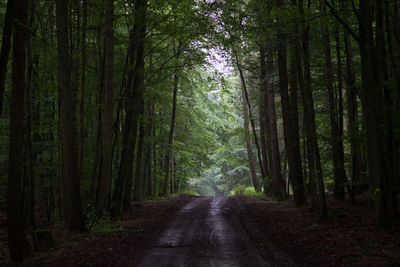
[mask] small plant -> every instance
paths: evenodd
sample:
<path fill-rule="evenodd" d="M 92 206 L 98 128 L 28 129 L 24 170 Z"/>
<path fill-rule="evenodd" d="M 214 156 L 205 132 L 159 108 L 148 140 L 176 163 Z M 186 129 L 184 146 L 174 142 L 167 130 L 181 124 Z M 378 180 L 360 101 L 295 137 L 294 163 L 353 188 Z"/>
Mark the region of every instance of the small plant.
<path fill-rule="evenodd" d="M 262 191 L 257 193 L 253 187 L 246 187 L 243 185 L 241 185 L 234 188 L 234 189 L 230 191 L 229 195 L 234 196 L 242 196 L 257 197 L 261 197 L 264 195 Z"/>

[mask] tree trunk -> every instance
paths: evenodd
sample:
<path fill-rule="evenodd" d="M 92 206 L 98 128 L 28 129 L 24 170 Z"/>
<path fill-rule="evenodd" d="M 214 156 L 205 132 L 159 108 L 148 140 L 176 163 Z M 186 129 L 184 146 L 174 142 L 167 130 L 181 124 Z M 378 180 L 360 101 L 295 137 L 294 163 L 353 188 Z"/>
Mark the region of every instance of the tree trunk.
<path fill-rule="evenodd" d="M 303 1 L 299 0 L 299 10 L 303 21 L 301 22 L 303 30 L 302 35 L 302 50 L 304 70 L 304 84 L 302 85 L 302 78 L 300 76 L 303 73 L 300 60 L 298 59 L 297 69 L 299 73 L 299 79 L 304 111 L 304 119 L 306 131 L 307 143 L 307 150 L 309 159 L 310 179 L 311 187 L 313 191 L 313 208 L 318 210 L 320 219 L 326 219 L 327 215 L 327 210 L 325 196 L 325 191 L 320 160 L 320 157 L 316 132 L 315 115 L 312 92 L 311 88 L 312 84 L 311 79 L 310 61 L 309 46 L 309 34 L 310 30 L 309 25 L 306 24 L 304 14 Z M 297 55 L 301 55 L 299 49 Z"/>
<path fill-rule="evenodd" d="M 12 83 L 10 107 L 10 124 L 8 174 L 7 201 L 7 222 L 9 250 L 12 261 L 22 261 L 30 253 L 31 249 L 30 245 L 24 231 L 24 210 L 22 186 L 23 172 L 24 124 L 25 94 L 26 81 L 25 80 L 26 58 L 26 36 L 28 35 L 26 26 L 28 21 L 28 4 L 26 0 L 21 0 L 16 3 L 15 10 L 15 19 L 19 22 L 14 24 L 13 48 L 12 79 Z"/>
<path fill-rule="evenodd" d="M 167 150 L 165 160 L 165 174 L 164 183 L 163 194 L 166 195 L 168 194 L 169 178 L 169 170 L 171 162 L 170 163 L 171 154 L 172 156 L 173 142 L 174 132 L 176 116 L 177 96 L 179 85 L 179 76 L 177 72 L 177 68 L 175 71 L 174 78 L 173 99 L 172 106 L 171 121 L 169 134 Z"/>
<path fill-rule="evenodd" d="M 3 108 L 3 97 L 5 90 L 5 84 L 7 67 L 8 61 L 11 45 L 11 37 L 13 25 L 14 16 L 13 12 L 16 0 L 8 0 L 6 10 L 4 24 L 3 32 L 1 49 L 0 54 L 0 119 L 2 114 Z"/>
<path fill-rule="evenodd" d="M 78 169 L 78 158 L 76 138 L 77 135 L 75 109 L 75 93 L 71 87 L 71 59 L 69 55 L 68 22 L 68 1 L 64 0 L 56 0 L 56 15 L 57 35 L 58 83 L 60 98 L 60 129 L 61 149 L 63 165 L 61 178 L 66 183 L 61 183 L 66 187 L 63 192 L 66 192 L 66 202 L 67 220 L 68 226 L 71 231 L 81 231 L 85 230 L 80 193 L 80 179 Z"/>
<path fill-rule="evenodd" d="M 341 143 L 338 126 L 338 120 L 336 111 L 336 107 L 334 91 L 334 84 L 333 86 L 334 79 L 331 55 L 330 38 L 328 30 L 325 26 L 325 22 L 321 20 L 321 30 L 322 42 L 324 50 L 325 60 L 325 70 L 326 86 L 328 91 L 329 111 L 330 116 L 331 136 L 331 145 L 333 162 L 334 172 L 334 197 L 340 200 L 344 200 L 344 184 L 347 180 L 344 165 L 343 150 L 341 153 L 341 147 L 342 149 Z M 326 14 L 326 7 L 325 0 L 320 0 L 320 14 Z"/>
<path fill-rule="evenodd" d="M 258 161 L 262 179 L 264 182 L 266 176 L 263 167 L 260 145 L 259 144 L 255 125 L 252 113 L 252 110 L 249 98 L 249 96 L 247 88 L 245 79 L 242 68 L 240 64 L 238 55 L 235 52 L 236 63 L 240 76 L 241 83 L 244 96 L 246 100 L 248 111 L 248 117 L 250 121 L 251 126 L 254 137 L 254 141 L 256 146 L 257 152 Z M 258 186 L 258 180 L 256 183 L 253 179 L 254 184 Z M 258 177 L 253 177 L 256 178 Z"/>
<path fill-rule="evenodd" d="M 268 147 L 270 147 L 270 143 L 268 131 L 268 125 L 269 121 L 267 108 L 268 106 L 268 93 L 266 71 L 265 45 L 261 44 L 260 47 L 260 99 L 259 110 L 260 132 L 260 137 L 262 157 L 262 162 L 265 173 L 265 179 L 262 183 L 266 184 L 268 179 L 270 179 L 270 169 L 268 168 L 273 165 L 269 161 L 271 157 L 268 157 Z"/>
<path fill-rule="evenodd" d="M 298 167 L 298 163 L 300 163 L 300 170 L 301 170 L 301 161 L 297 162 L 295 158 L 294 149 L 296 149 L 296 144 L 293 148 L 292 144 L 295 144 L 296 142 L 291 134 L 294 129 L 291 129 L 291 126 L 295 123 L 291 115 L 290 108 L 290 104 L 288 88 L 287 60 L 287 49 L 285 45 L 286 41 L 286 37 L 282 30 L 278 28 L 278 34 L 277 32 L 278 40 L 278 59 L 279 81 L 281 100 L 283 121 L 284 131 L 284 138 L 286 151 L 288 156 L 288 160 L 292 166 L 289 166 L 289 170 L 294 172 Z M 283 7 L 283 1 L 281 0 L 277 1 L 278 6 Z M 302 175 L 301 172 L 296 175 Z M 293 177 L 289 178 L 293 181 Z M 291 173 L 292 175 L 295 173 Z"/>
<path fill-rule="evenodd" d="M 255 158 L 253 153 L 252 146 L 250 130 L 249 122 L 248 107 L 243 87 L 243 84 L 242 86 L 242 92 L 243 114 L 244 122 L 245 138 L 249 164 L 250 176 L 250 182 L 251 186 L 255 188 L 256 191 L 259 191 L 259 187 L 257 181 L 257 177 L 255 163 Z"/>
<path fill-rule="evenodd" d="M 104 65 L 105 72 L 104 79 L 105 77 L 104 86 L 104 112 L 102 150 L 102 172 L 100 176 L 98 195 L 96 199 L 98 204 L 96 206 L 98 218 L 102 216 L 104 211 L 109 208 L 111 187 L 112 167 L 112 125 L 113 123 L 112 118 L 113 104 L 112 106 L 113 98 L 113 26 L 114 4 L 114 0 L 106 0 L 106 15 L 105 38 L 105 67 Z"/>
<path fill-rule="evenodd" d="M 269 189 L 273 196 L 279 199 L 284 199 L 287 197 L 286 194 L 285 185 L 282 176 L 281 162 L 278 137 L 277 124 L 275 105 L 274 82 L 272 78 L 267 78 L 267 87 L 268 95 L 267 104 L 269 123 L 268 127 L 270 132 L 271 152 L 272 163 L 271 170 L 271 176 L 270 183 L 271 189 Z M 271 40 L 267 38 L 265 42 L 265 47 L 267 64 L 266 65 L 267 76 L 271 76 L 274 72 L 273 57 L 273 50 Z"/>
<path fill-rule="evenodd" d="M 363 95 L 363 102 L 365 111 L 367 140 L 367 158 L 368 162 L 370 190 L 373 198 L 376 216 L 376 222 L 378 227 L 384 227 L 392 225 L 394 221 L 393 204 L 389 186 L 383 172 L 383 140 L 378 136 L 382 128 L 381 121 L 383 112 L 382 108 L 384 104 L 382 92 L 379 88 L 379 78 L 377 66 L 377 61 L 374 46 L 372 24 L 372 3 L 370 0 L 360 1 L 359 8 L 359 20 L 360 42 L 361 64 Z"/>
<path fill-rule="evenodd" d="M 113 215 L 116 216 L 120 213 L 122 202 L 124 210 L 130 208 L 130 197 L 132 186 L 133 161 L 136 142 L 137 128 L 138 118 L 140 114 L 140 104 L 143 96 L 144 86 L 144 46 L 146 30 L 146 16 L 147 0 L 138 0 L 135 7 L 135 16 L 133 34 L 130 38 L 130 70 L 128 75 L 127 90 L 128 99 L 125 104 L 126 112 L 125 119 L 125 123 L 123 131 L 123 146 L 120 164 L 113 197 Z"/>
<path fill-rule="evenodd" d="M 79 132 L 79 167 L 80 175 L 82 175 L 83 171 L 84 147 L 85 134 L 84 125 L 84 107 L 85 99 L 86 77 L 86 64 L 87 60 L 86 55 L 86 43 L 87 11 L 87 0 L 82 0 L 83 17 L 82 30 L 81 51 L 82 49 L 81 70 L 81 81 L 80 94 L 79 117 L 79 127 L 80 125 Z"/>
<path fill-rule="evenodd" d="M 145 127 L 145 121 L 144 100 L 142 100 L 141 107 L 141 114 L 139 118 L 139 129 L 138 144 L 136 154 L 135 176 L 133 199 L 134 201 L 138 201 L 142 198 L 141 191 L 142 185 L 144 181 L 143 178 L 142 165 L 143 151 L 144 147 Z"/>
<path fill-rule="evenodd" d="M 294 45 L 290 50 L 290 70 L 291 74 L 290 79 L 290 93 L 287 100 L 288 100 L 289 108 L 287 116 L 289 117 L 290 123 L 287 127 L 288 133 L 284 132 L 287 137 L 288 143 L 286 144 L 286 148 L 288 160 L 289 174 L 289 180 L 291 181 L 295 203 L 298 207 L 307 203 L 306 199 L 303 180 L 302 166 L 300 148 L 298 117 L 298 84 L 297 61 L 297 52 L 296 50 L 299 44 L 298 41 L 298 35 L 299 33 L 297 24 L 294 25 L 294 36 L 292 39 Z M 297 7 L 297 0 L 292 0 L 292 6 Z"/>

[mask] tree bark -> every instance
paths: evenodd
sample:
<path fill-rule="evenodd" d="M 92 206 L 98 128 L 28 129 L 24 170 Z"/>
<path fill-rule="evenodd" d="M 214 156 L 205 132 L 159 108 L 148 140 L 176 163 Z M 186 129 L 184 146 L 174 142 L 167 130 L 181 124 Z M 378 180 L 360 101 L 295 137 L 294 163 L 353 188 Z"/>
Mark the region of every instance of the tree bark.
<path fill-rule="evenodd" d="M 86 37 L 87 29 L 86 31 L 87 23 L 87 0 L 82 0 L 83 17 L 82 28 L 82 33 L 81 48 L 82 52 L 81 59 L 81 81 L 80 94 L 79 117 L 79 169 L 81 176 L 83 171 L 84 147 L 85 136 L 84 121 L 84 107 L 85 99 L 86 77 L 86 65 L 87 61 L 86 52 Z"/>
<path fill-rule="evenodd" d="M 169 178 L 169 170 L 171 162 L 170 161 L 172 153 L 173 147 L 173 141 L 175 125 L 176 116 L 177 96 L 179 85 L 179 76 L 177 72 L 178 71 L 176 68 L 174 75 L 174 84 L 173 93 L 172 106 L 171 121 L 169 134 L 167 150 L 165 160 L 165 176 L 164 181 L 163 194 L 166 195 L 168 194 Z"/>
<path fill-rule="evenodd" d="M 259 187 L 257 181 L 257 177 L 255 163 L 255 159 L 252 148 L 251 136 L 250 131 L 249 120 L 248 107 L 243 87 L 243 84 L 242 86 L 242 93 L 243 113 L 244 125 L 245 135 L 245 139 L 248 157 L 249 166 L 250 174 L 250 182 L 251 186 L 255 188 L 256 191 L 259 191 Z"/>
<path fill-rule="evenodd" d="M 142 162 L 144 146 L 145 128 L 146 124 L 145 121 L 144 100 L 142 100 L 141 109 L 141 114 L 139 118 L 139 132 L 137 149 L 136 154 L 135 176 L 134 188 L 133 195 L 133 199 L 134 201 L 138 201 L 142 198 L 141 191 L 144 180 L 143 177 L 142 166 Z"/>
<path fill-rule="evenodd" d="M 78 158 L 76 138 L 77 135 L 75 109 L 74 105 L 76 101 L 74 91 L 71 87 L 71 59 L 69 55 L 68 20 L 68 1 L 64 0 L 56 0 L 56 7 L 57 43 L 58 76 L 58 83 L 60 98 L 60 122 L 61 156 L 63 168 L 62 167 L 61 179 L 66 182 L 61 184 L 65 186 L 66 200 L 67 222 L 70 231 L 81 231 L 85 230 L 80 193 L 80 179 L 78 169 Z"/>
<path fill-rule="evenodd" d="M 269 161 L 270 157 L 268 157 L 268 147 L 270 147 L 270 143 L 268 131 L 268 125 L 269 121 L 267 108 L 268 106 L 268 97 L 267 82 L 268 78 L 266 76 L 266 69 L 265 46 L 262 44 L 260 44 L 260 102 L 259 106 L 260 136 L 261 147 L 262 157 L 262 162 L 265 173 L 265 179 L 262 183 L 266 184 L 268 179 L 270 179 L 270 169 L 269 169 L 272 165 Z"/>
<path fill-rule="evenodd" d="M 372 25 L 372 3 L 370 0 L 360 1 L 359 8 L 359 17 L 360 44 L 361 64 L 363 94 L 363 102 L 365 111 L 367 140 L 367 155 L 369 174 L 369 180 L 370 188 L 373 199 L 375 209 L 377 226 L 384 227 L 392 225 L 394 221 L 393 204 L 391 194 L 387 192 L 390 191 L 383 170 L 383 141 L 378 135 L 381 131 L 382 127 L 381 122 L 383 112 L 382 108 L 384 104 L 382 92 L 379 88 L 379 78 L 378 70 L 376 65 L 377 61 L 375 53 Z"/>
<path fill-rule="evenodd" d="M 129 60 L 130 70 L 128 74 L 127 91 L 127 100 L 125 103 L 126 112 L 123 133 L 123 146 L 120 164 L 113 197 L 113 208 L 112 212 L 114 216 L 120 215 L 121 210 L 121 206 L 123 202 L 123 210 L 130 208 L 130 197 L 132 189 L 133 160 L 136 143 L 138 118 L 140 114 L 140 105 L 144 90 L 144 46 L 146 30 L 146 18 L 147 0 L 137 0 L 135 8 L 135 17 L 133 33 L 130 38 L 130 58 Z"/>
<path fill-rule="evenodd" d="M 267 104 L 269 123 L 268 127 L 270 134 L 270 146 L 272 163 L 271 170 L 271 176 L 270 183 L 271 189 L 269 189 L 273 196 L 279 199 L 285 199 L 286 197 L 285 183 L 282 177 L 281 160 L 280 155 L 278 135 L 277 126 L 277 120 L 275 107 L 275 103 L 274 82 L 272 78 L 268 78 L 266 83 L 267 87 Z M 266 66 L 267 76 L 272 76 L 274 71 L 273 58 L 273 49 L 271 41 L 268 37 L 265 42 L 266 60 Z"/>
<path fill-rule="evenodd" d="M 24 230 L 24 210 L 22 186 L 23 172 L 24 124 L 25 95 L 26 85 L 25 75 L 26 65 L 26 51 L 28 16 L 28 4 L 26 0 L 21 0 L 16 3 L 15 10 L 15 20 L 13 40 L 13 44 L 12 83 L 10 109 L 10 129 L 8 169 L 7 206 L 7 218 L 8 240 L 9 250 L 12 261 L 22 261 L 30 253 L 31 249 L 30 245 Z"/>
<path fill-rule="evenodd" d="M 243 93 L 244 91 L 244 96 L 246 100 L 248 111 L 249 118 L 252 130 L 254 137 L 254 141 L 256 146 L 257 152 L 258 161 L 262 179 L 264 182 L 266 176 L 263 167 L 260 145 L 259 144 L 255 125 L 252 113 L 252 109 L 251 106 L 248 92 L 245 79 L 242 68 L 239 61 L 239 57 L 235 51 L 236 65 L 239 72 Z M 257 183 L 258 185 L 258 180 Z"/>
<path fill-rule="evenodd" d="M 294 171 L 299 167 L 297 163 L 300 163 L 300 171 L 301 169 L 301 162 L 297 162 L 294 149 L 296 149 L 296 142 L 293 137 L 291 133 L 295 130 L 290 128 L 295 123 L 291 115 L 290 108 L 290 104 L 288 86 L 287 53 L 287 49 L 285 45 L 286 41 L 286 37 L 282 29 L 278 29 L 277 38 L 278 36 L 278 44 L 277 48 L 278 52 L 278 59 L 279 81 L 283 121 L 284 131 L 284 137 L 286 152 L 288 156 L 288 160 L 292 166 L 289 166 L 290 174 L 294 176 Z M 278 7 L 283 7 L 283 0 L 278 0 L 277 3 Z M 301 171 L 296 173 L 298 175 L 302 175 Z M 293 181 L 294 177 L 289 177 Z"/>
<path fill-rule="evenodd" d="M 0 54 L 0 119 L 2 114 L 3 108 L 3 97 L 5 90 L 5 84 L 7 67 L 8 61 L 11 45 L 11 40 L 12 30 L 13 26 L 14 16 L 13 12 L 15 4 L 18 1 L 12 0 L 8 0 L 7 4 L 5 16 L 3 32 L 1 49 Z"/>
<path fill-rule="evenodd" d="M 324 26 L 325 22 L 321 20 L 321 33 L 325 59 L 325 72 L 326 86 L 328 91 L 329 111 L 330 118 L 331 136 L 331 143 L 332 155 L 334 171 L 334 197 L 340 200 L 344 200 L 344 184 L 347 179 L 344 167 L 344 160 L 341 156 L 341 148 L 340 144 L 341 142 L 339 134 L 337 113 L 336 112 L 336 104 L 333 85 L 334 79 L 331 55 L 330 41 L 329 30 Z M 320 0 L 320 12 L 322 15 L 326 14 L 326 7 L 325 0 Z"/>
<path fill-rule="evenodd" d="M 106 15 L 105 38 L 105 64 L 104 98 L 105 105 L 104 106 L 103 135 L 102 146 L 102 172 L 100 176 L 99 187 L 97 199 L 97 212 L 98 218 L 102 216 L 104 211 L 109 208 L 110 202 L 111 183 L 112 171 L 112 129 L 113 123 L 112 118 L 113 104 L 112 106 L 113 98 L 113 26 L 114 4 L 114 0 L 106 0 Z"/>
<path fill-rule="evenodd" d="M 307 143 L 307 150 L 309 159 L 310 181 L 313 192 L 313 208 L 318 210 L 319 219 L 327 219 L 327 210 L 325 196 L 325 191 L 320 160 L 318 141 L 316 133 L 315 114 L 312 92 L 311 85 L 312 87 L 310 64 L 309 41 L 309 34 L 310 30 L 309 26 L 305 21 L 304 9 L 302 0 L 298 0 L 299 8 L 302 20 L 301 23 L 303 30 L 301 39 L 304 70 L 304 85 L 302 85 L 302 79 L 300 75 L 303 73 L 300 60 L 298 59 L 297 67 L 299 74 L 299 79 L 304 111 L 304 119 L 306 131 Z M 297 54 L 300 55 L 299 51 Z"/>
<path fill-rule="evenodd" d="M 292 185 L 294 200 L 297 206 L 300 206 L 306 204 L 306 199 L 303 180 L 302 166 L 300 148 L 298 117 L 298 84 L 297 61 L 297 47 L 299 46 L 298 39 L 298 35 L 299 33 L 297 24 L 295 24 L 293 29 L 294 33 L 294 37 L 292 38 L 293 46 L 290 50 L 290 89 L 288 99 L 289 108 L 287 116 L 289 116 L 290 124 L 286 127 L 289 132 L 284 134 L 288 135 L 286 148 L 288 157 L 289 179 Z M 297 0 L 292 0 L 292 6 L 297 7 Z"/>

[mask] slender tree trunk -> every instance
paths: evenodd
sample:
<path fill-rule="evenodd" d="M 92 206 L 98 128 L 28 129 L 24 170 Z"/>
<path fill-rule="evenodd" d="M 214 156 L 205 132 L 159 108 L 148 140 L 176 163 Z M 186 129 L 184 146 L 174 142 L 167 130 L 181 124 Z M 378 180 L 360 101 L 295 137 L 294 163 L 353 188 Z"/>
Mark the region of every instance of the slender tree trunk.
<path fill-rule="evenodd" d="M 11 39 L 13 24 L 14 16 L 13 12 L 15 3 L 19 1 L 12 0 L 8 0 L 6 10 L 4 24 L 3 32 L 1 49 L 0 54 L 0 119 L 2 114 L 3 108 L 3 97 L 5 90 L 5 84 L 7 67 L 8 61 L 11 45 Z"/>
<path fill-rule="evenodd" d="M 301 22 L 303 30 L 302 35 L 302 50 L 304 70 L 304 86 L 302 86 L 301 80 L 299 80 L 304 110 L 304 119 L 306 130 L 307 141 L 310 173 L 310 181 L 313 192 L 313 208 L 318 209 L 320 219 L 326 219 L 327 215 L 327 210 L 325 196 L 325 191 L 321 166 L 317 135 L 316 134 L 315 113 L 311 86 L 312 86 L 310 65 L 309 42 L 309 34 L 310 30 L 309 26 L 305 21 L 303 5 L 303 1 L 299 0 L 299 10 L 303 21 Z M 303 71 L 302 70 L 299 59 L 297 68 L 299 73 Z"/>
<path fill-rule="evenodd" d="M 339 134 L 338 124 L 338 120 L 337 116 L 333 82 L 334 78 L 333 71 L 331 55 L 330 38 L 328 30 L 324 25 L 326 24 L 321 19 L 321 32 L 325 58 L 325 72 L 326 84 L 328 92 L 329 108 L 330 119 L 331 133 L 331 145 L 333 162 L 334 172 L 334 197 L 337 199 L 344 200 L 344 184 L 347 179 L 344 167 L 344 160 L 341 156 L 341 148 L 340 144 L 341 142 Z M 326 14 L 326 7 L 325 0 L 320 0 L 320 14 Z"/>
<path fill-rule="evenodd" d="M 171 164 L 171 194 L 174 194 L 175 192 L 176 187 L 175 174 L 175 164 L 174 155 L 172 155 Z"/>
<path fill-rule="evenodd" d="M 149 108 L 148 116 L 147 121 L 146 132 L 145 137 L 146 135 L 145 148 L 144 171 L 144 176 L 145 178 L 143 192 L 144 192 L 143 196 L 147 197 L 151 197 L 152 195 L 152 183 L 153 185 L 152 178 L 152 146 L 153 138 L 152 140 L 153 124 L 153 113 L 152 104 L 148 103 L 147 105 Z"/>
<path fill-rule="evenodd" d="M 144 181 L 143 176 L 142 167 L 142 163 L 144 146 L 145 128 L 146 124 L 145 121 L 144 100 L 142 100 L 141 107 L 141 114 L 139 118 L 139 129 L 138 144 L 136 154 L 135 176 L 134 189 L 133 196 L 133 200 L 136 201 L 140 200 L 142 198 L 141 191 L 142 185 Z"/>
<path fill-rule="evenodd" d="M 163 193 L 164 195 L 168 194 L 169 179 L 170 177 L 169 178 L 170 159 L 172 154 L 173 146 L 173 141 L 175 125 L 176 116 L 177 96 L 179 85 L 179 76 L 176 69 L 175 69 L 174 80 L 173 97 L 172 108 L 171 121 L 169 134 L 167 151 L 165 159 L 165 173 L 164 184 Z"/>
<path fill-rule="evenodd" d="M 111 212 L 114 217 L 119 215 L 121 211 L 124 195 L 124 189 L 126 181 L 125 177 L 128 177 L 128 174 L 126 173 L 127 167 L 133 160 L 133 153 L 136 141 L 136 127 L 132 127 L 131 124 L 136 125 L 135 121 L 133 117 L 133 94 L 131 90 L 133 75 L 133 68 L 135 55 L 135 51 L 134 36 L 130 36 L 130 41 L 128 49 L 127 56 L 126 64 L 125 68 L 129 70 L 127 75 L 128 77 L 126 86 L 127 90 L 126 89 L 127 94 L 131 101 L 126 101 L 125 106 L 125 122 L 122 128 L 122 148 L 118 171 L 117 178 L 115 182 L 115 189 L 113 194 L 112 203 L 112 208 Z"/>
<path fill-rule="evenodd" d="M 292 39 L 294 45 L 290 50 L 290 89 L 288 97 L 289 106 L 288 115 L 291 122 L 286 127 L 288 131 L 287 135 L 288 144 L 286 144 L 287 155 L 288 157 L 289 179 L 291 181 L 295 203 L 298 207 L 307 203 L 306 199 L 303 180 L 302 166 L 300 148 L 298 117 L 298 84 L 297 61 L 297 52 L 296 50 L 299 45 L 298 40 L 298 35 L 299 33 L 297 24 L 294 25 L 294 36 Z M 292 0 L 292 6 L 297 7 L 297 0 Z"/>
<path fill-rule="evenodd" d="M 129 64 L 131 69 L 128 74 L 127 90 L 128 100 L 125 104 L 126 112 L 125 119 L 125 123 L 123 131 L 123 146 L 120 164 L 113 197 L 113 215 L 116 216 L 120 213 L 122 202 L 124 210 L 130 208 L 130 197 L 132 189 L 133 160 L 136 142 L 138 118 L 140 114 L 140 104 L 143 96 L 144 86 L 144 46 L 146 30 L 146 16 L 147 0 L 137 0 L 135 8 L 135 16 L 133 34 L 130 38 L 130 57 Z"/>
<path fill-rule="evenodd" d="M 136 107 L 135 107 L 132 118 L 132 125 L 134 128 L 134 134 L 130 133 L 131 142 L 133 142 L 132 147 L 134 148 L 136 141 L 137 126 L 139 118 L 142 108 L 142 101 L 144 93 L 144 80 L 145 70 L 144 53 L 144 49 L 146 30 L 146 16 L 147 0 L 139 0 L 136 7 L 135 12 L 137 19 L 135 22 L 137 25 L 135 36 L 138 36 L 134 40 L 137 44 L 135 51 L 136 54 L 135 59 L 135 67 L 133 81 L 133 85 L 132 89 L 135 100 L 134 102 Z M 132 188 L 132 174 L 133 160 L 130 160 L 126 166 L 125 177 L 124 209 L 125 210 L 129 209 L 131 204 L 130 200 Z M 133 153 L 134 149 L 127 152 L 129 153 Z"/>
<path fill-rule="evenodd" d="M 266 176 L 263 167 L 260 145 L 259 144 L 255 125 L 252 113 L 252 109 L 251 106 L 248 92 L 245 79 L 242 68 L 240 64 L 238 55 L 235 52 L 236 63 L 240 76 L 241 83 L 243 92 L 244 92 L 244 97 L 245 97 L 248 109 L 248 113 L 251 126 L 254 137 L 254 141 L 256 146 L 257 152 L 258 161 L 262 179 L 264 182 Z M 257 184 L 258 186 L 258 182 L 257 180 Z"/>
<path fill-rule="evenodd" d="M 32 140 L 32 105 L 33 99 L 32 95 L 33 81 L 34 64 L 38 62 L 38 57 L 33 58 L 31 40 L 34 35 L 36 30 L 34 26 L 35 11 L 35 7 L 32 3 L 28 3 L 29 5 L 29 27 L 31 30 L 27 42 L 27 70 L 26 101 L 26 151 L 27 165 L 28 181 L 29 185 L 28 190 L 28 217 L 29 224 L 31 231 L 35 231 L 36 226 L 35 223 L 35 186 L 36 182 L 34 162 L 36 159 L 36 155 L 34 155 Z M 33 240 L 35 237 L 33 234 Z"/>
<path fill-rule="evenodd" d="M 360 1 L 359 8 L 359 17 L 360 44 L 361 64 L 363 94 L 363 102 L 365 111 L 367 140 L 367 157 L 368 163 L 370 188 L 374 203 L 377 225 L 381 227 L 389 226 L 393 224 L 394 218 L 392 196 L 388 192 L 390 189 L 384 176 L 383 167 L 383 140 L 378 136 L 382 127 L 380 124 L 383 112 L 382 108 L 384 104 L 382 92 L 379 88 L 379 78 L 378 71 L 376 67 L 377 62 L 376 60 L 372 26 L 372 3 L 370 0 Z"/>
<path fill-rule="evenodd" d="M 279 199 L 284 199 L 287 197 L 283 178 L 282 177 L 282 173 L 280 153 L 277 126 L 277 120 L 275 107 L 275 103 L 274 82 L 272 78 L 267 78 L 267 104 L 269 124 L 268 126 L 270 134 L 269 133 L 270 139 L 271 161 L 272 165 L 270 166 L 271 172 L 271 177 L 269 186 L 271 187 L 267 192 L 264 188 L 265 193 L 271 192 L 273 196 Z M 274 72 L 273 57 L 273 50 L 271 40 L 267 38 L 265 42 L 266 60 L 266 66 L 267 76 L 271 76 Z"/>
<path fill-rule="evenodd" d="M 270 146 L 269 134 L 267 132 L 269 120 L 268 115 L 267 109 L 268 105 L 268 93 L 266 71 L 265 45 L 261 44 L 260 47 L 260 99 L 259 110 L 260 132 L 260 137 L 263 167 L 266 175 L 265 179 L 262 183 L 266 184 L 268 179 L 270 179 L 270 172 L 269 168 L 273 164 L 269 164 L 268 149 Z"/>
<path fill-rule="evenodd" d="M 257 181 L 257 177 L 255 163 L 255 159 L 252 148 L 252 145 L 250 133 L 249 118 L 248 111 L 248 107 L 243 87 L 243 84 L 242 87 L 242 92 L 243 114 L 244 122 L 245 136 L 246 146 L 247 150 L 249 166 L 250 174 L 250 182 L 251 186 L 255 188 L 256 191 L 259 191 L 259 187 Z"/>
<path fill-rule="evenodd" d="M 295 158 L 295 153 L 300 152 L 294 150 L 299 147 L 295 145 L 297 140 L 294 140 L 292 133 L 295 130 L 290 128 L 294 123 L 290 110 L 290 102 L 288 88 L 287 51 L 287 49 L 285 45 L 286 41 L 286 37 L 282 30 L 278 28 L 278 59 L 279 81 L 281 100 L 283 121 L 284 131 L 284 136 L 285 146 L 288 157 L 289 165 L 290 163 L 289 169 L 291 172 L 293 171 L 292 175 L 302 175 L 301 171 L 294 173 L 299 167 L 301 168 L 301 162 Z M 281 0 L 277 1 L 278 6 L 283 7 L 283 1 Z M 293 181 L 294 177 L 289 177 Z M 297 142 L 298 145 L 298 139 Z"/>
<path fill-rule="evenodd" d="M 17 21 L 14 26 L 13 45 L 12 82 L 10 109 L 10 130 L 9 149 L 8 172 L 7 203 L 7 222 L 9 250 L 12 261 L 22 261 L 31 251 L 30 245 L 24 231 L 24 210 L 22 186 L 23 172 L 24 124 L 25 94 L 26 80 L 25 82 L 26 59 L 26 44 L 27 40 L 26 36 L 28 35 L 26 25 L 28 25 L 28 4 L 26 0 L 21 0 L 16 3 L 15 10 L 15 20 Z"/>
<path fill-rule="evenodd" d="M 79 117 L 79 127 L 80 125 L 79 132 L 79 171 L 82 176 L 83 170 L 84 148 L 85 135 L 84 124 L 84 107 L 85 99 L 86 77 L 86 64 L 87 60 L 86 55 L 86 45 L 87 11 L 87 0 L 82 0 L 83 17 L 82 28 L 82 35 L 81 46 L 82 54 L 81 65 L 82 63 L 81 70 L 81 79 L 80 94 Z"/>
<path fill-rule="evenodd" d="M 60 133 L 63 167 L 61 175 L 65 186 L 67 210 L 67 220 L 68 226 L 71 231 L 81 231 L 85 230 L 80 193 L 80 179 L 78 169 L 78 155 L 76 139 L 77 133 L 75 117 L 75 93 L 71 87 L 71 59 L 69 55 L 68 40 L 68 1 L 64 0 L 56 0 L 56 13 L 57 37 L 58 43 L 57 47 L 58 69 L 58 82 L 60 98 Z"/>
<path fill-rule="evenodd" d="M 112 164 L 112 116 L 113 104 L 112 106 L 113 98 L 113 26 L 114 4 L 114 0 L 106 0 L 106 15 L 105 38 L 105 64 L 104 99 L 105 103 L 104 108 L 104 112 L 102 150 L 102 172 L 100 176 L 99 187 L 97 199 L 97 215 L 101 217 L 105 210 L 109 208 L 111 188 Z"/>
<path fill-rule="evenodd" d="M 392 118 L 400 115 L 400 75 L 399 69 L 400 59 L 400 55 L 394 50 L 395 44 L 393 39 L 395 38 L 397 25 L 398 23 L 397 15 L 393 17 L 393 12 L 390 11 L 389 1 L 385 1 L 385 13 L 386 35 L 388 47 L 388 58 L 390 58 L 391 71 L 392 73 L 391 78 L 396 81 L 396 86 L 392 90 L 393 99 L 392 108 L 393 113 Z M 400 186 L 400 135 L 393 134 L 393 160 L 394 162 L 393 167 L 394 179 L 395 185 Z M 393 122 L 393 133 L 400 132 L 400 124 L 395 122 L 395 119 Z M 397 192 L 397 197 L 400 197 L 400 192 Z M 392 9 L 396 12 L 397 7 Z M 393 2 L 397 5 L 397 0 Z M 397 88 L 397 92 L 393 90 Z M 400 216 L 398 213 L 397 215 L 399 218 Z"/>

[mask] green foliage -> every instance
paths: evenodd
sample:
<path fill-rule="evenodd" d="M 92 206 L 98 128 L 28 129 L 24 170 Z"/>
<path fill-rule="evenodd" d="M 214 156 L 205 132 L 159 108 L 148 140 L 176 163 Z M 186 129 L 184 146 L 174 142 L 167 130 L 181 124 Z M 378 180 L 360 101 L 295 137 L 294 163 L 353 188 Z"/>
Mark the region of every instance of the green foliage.
<path fill-rule="evenodd" d="M 95 233 L 99 233 L 104 234 L 118 232 L 124 231 L 124 227 L 123 227 L 122 223 L 113 221 L 111 220 L 110 216 L 103 216 L 103 217 L 95 222 L 92 226 L 90 230 Z"/>
<path fill-rule="evenodd" d="M 246 187 L 242 185 L 236 187 L 232 190 L 229 193 L 230 196 L 241 196 L 258 197 L 263 197 L 265 193 L 261 192 L 256 192 L 254 188 L 255 187 Z"/>

